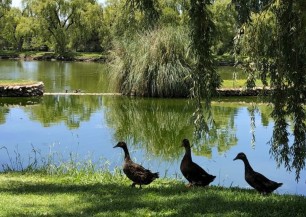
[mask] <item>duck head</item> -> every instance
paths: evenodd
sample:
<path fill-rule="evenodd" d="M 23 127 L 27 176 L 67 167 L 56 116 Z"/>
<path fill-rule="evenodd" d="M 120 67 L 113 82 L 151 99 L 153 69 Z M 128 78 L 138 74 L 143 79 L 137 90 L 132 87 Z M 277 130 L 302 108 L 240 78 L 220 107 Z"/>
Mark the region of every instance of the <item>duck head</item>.
<path fill-rule="evenodd" d="M 238 159 L 243 160 L 247 158 L 245 154 L 242 152 L 238 153 L 237 156 L 232 160 L 237 160 Z"/>
<path fill-rule="evenodd" d="M 114 148 L 121 147 L 122 148 L 127 147 L 127 144 L 125 142 L 121 141 L 119 142 L 118 142 L 116 146 L 112 147 Z"/>
<path fill-rule="evenodd" d="M 188 139 L 183 139 L 182 142 L 182 147 L 189 148 L 190 148 L 190 143 Z"/>

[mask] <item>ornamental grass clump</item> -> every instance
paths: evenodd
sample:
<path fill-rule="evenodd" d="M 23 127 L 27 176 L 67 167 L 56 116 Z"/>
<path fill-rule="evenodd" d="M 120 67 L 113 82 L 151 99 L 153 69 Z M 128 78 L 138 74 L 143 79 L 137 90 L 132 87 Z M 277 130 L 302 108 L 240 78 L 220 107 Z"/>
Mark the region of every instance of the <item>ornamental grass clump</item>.
<path fill-rule="evenodd" d="M 127 39 L 119 41 L 115 44 L 115 48 L 112 53 L 113 58 L 111 64 L 113 75 L 113 81 L 118 91 L 126 95 L 131 95 L 155 97 L 184 97 L 188 96 L 191 85 L 191 81 L 187 77 L 191 72 L 194 60 L 189 49 L 190 44 L 187 30 L 182 28 L 166 27 L 148 32 L 144 34 L 135 36 L 134 39 Z"/>

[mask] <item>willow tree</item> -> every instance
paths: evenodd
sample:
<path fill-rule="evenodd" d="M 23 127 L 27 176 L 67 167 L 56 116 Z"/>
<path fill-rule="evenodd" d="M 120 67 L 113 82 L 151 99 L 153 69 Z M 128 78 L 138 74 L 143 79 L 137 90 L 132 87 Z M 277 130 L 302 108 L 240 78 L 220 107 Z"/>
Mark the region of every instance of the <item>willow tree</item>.
<path fill-rule="evenodd" d="M 211 48 L 213 43 L 214 26 L 211 14 L 208 8 L 210 1 L 206 0 L 192 0 L 187 3 L 184 1 L 178 1 L 181 9 L 179 12 L 184 19 L 187 9 L 189 16 L 189 26 L 184 26 L 186 33 L 190 32 L 189 39 L 186 40 L 182 37 L 178 37 L 179 28 L 172 33 L 166 35 L 154 34 L 150 34 L 150 32 L 166 31 L 158 26 L 158 21 L 161 11 L 158 1 L 148 0 L 125 0 L 125 10 L 130 17 L 130 23 L 134 25 L 135 21 L 145 24 L 135 30 L 145 38 L 153 39 L 149 35 L 158 36 L 149 43 L 138 46 L 133 46 L 135 38 L 139 41 L 139 37 L 130 37 L 123 44 L 128 46 L 120 46 L 114 50 L 116 56 L 121 58 L 114 65 L 119 69 L 116 77 L 119 84 L 120 91 L 127 93 L 136 92 L 141 90 L 141 95 L 150 96 L 183 96 L 180 92 L 185 89 L 176 90 L 180 85 L 189 86 L 190 92 L 190 96 L 195 100 L 196 112 L 194 113 L 197 136 L 202 136 L 203 131 L 208 132 L 211 121 L 211 116 L 210 109 L 212 96 L 215 94 L 216 88 L 220 86 L 221 80 L 219 76 L 215 71 Z M 179 85 L 173 86 L 172 77 L 176 76 L 179 74 L 180 79 L 174 82 Z M 138 87 L 134 88 L 138 81 L 139 84 L 146 84 L 147 90 Z M 183 46 L 175 42 L 183 40 L 187 42 Z M 155 82 L 160 75 L 164 78 L 161 82 Z M 159 40 L 163 38 L 171 38 L 173 35 L 174 40 Z M 169 88 L 159 88 L 161 85 L 168 85 Z M 154 47 L 164 47 L 156 52 Z M 134 30 L 134 26 L 129 26 L 130 30 Z M 202 103 L 203 98 L 205 102 L 203 108 Z M 145 53 L 139 57 L 144 49 Z M 165 92 L 170 93 L 170 95 L 164 95 Z M 159 58 L 154 59 L 157 53 Z M 131 52 L 125 52 L 130 48 Z M 188 72 L 187 76 L 183 73 Z M 189 48 L 183 48 L 187 45 Z M 139 78 L 145 78 L 140 81 Z M 168 83 L 163 81 L 169 81 Z"/>
<path fill-rule="evenodd" d="M 5 19 L 5 16 L 10 9 L 11 0 L 1 0 L 0 3 L 0 32 L 2 32 L 5 25 L 3 25 L 7 22 L 3 19 Z M 3 43 L 1 39 L 1 35 L 0 37 L 0 44 L 1 42 L 0 46 L 2 47 L 3 46 L 2 43 Z"/>
<path fill-rule="evenodd" d="M 24 17 L 22 16 L 22 12 L 17 8 L 13 8 L 6 12 L 3 20 L 5 21 L 2 30 L 0 34 L 3 39 L 8 43 L 8 45 L 13 47 L 15 50 L 20 51 L 22 48 L 23 43 L 25 34 L 22 32 L 22 28 L 21 28 Z"/>
<path fill-rule="evenodd" d="M 84 11 L 88 11 L 89 5 L 90 4 L 94 5 L 98 3 L 94 0 L 23 0 L 24 7 L 30 9 L 32 14 L 36 19 L 39 24 L 40 28 L 40 34 L 43 35 L 47 42 L 53 47 L 55 52 L 60 56 L 64 56 L 69 49 L 69 44 L 71 41 L 72 35 L 77 33 L 76 28 L 80 27 L 81 20 L 83 17 Z"/>
<path fill-rule="evenodd" d="M 153 27 L 155 25 L 159 18 L 159 10 L 158 1 L 152 0 L 126 0 L 125 8 L 129 13 L 130 23 L 133 23 L 135 19 L 136 13 L 139 12 L 141 13 L 143 25 L 142 26 L 146 29 Z"/>
<path fill-rule="evenodd" d="M 0 21 L 2 17 L 3 18 L 6 12 L 10 9 L 10 5 L 12 1 L 10 0 L 1 0 L 0 5 Z"/>
<path fill-rule="evenodd" d="M 191 47 L 196 57 L 196 64 L 190 75 L 193 85 L 191 91 L 191 97 L 195 99 L 197 109 L 194 115 L 195 119 L 196 132 L 198 137 L 202 137 L 202 132 L 208 132 L 210 123 L 212 123 L 211 110 L 211 100 L 216 90 L 221 85 L 221 80 L 214 67 L 215 66 L 212 55 L 211 47 L 213 43 L 214 29 L 214 25 L 208 6 L 211 2 L 208 0 L 191 0 L 190 3 L 189 15 L 190 19 L 190 29 Z M 201 100 L 204 99 L 204 108 L 202 105 Z"/>
<path fill-rule="evenodd" d="M 270 151 L 277 161 L 279 165 L 283 163 L 288 170 L 296 169 L 296 178 L 298 181 L 300 171 L 305 168 L 306 152 L 306 125 L 305 121 L 306 117 L 305 107 L 306 97 L 306 67 L 305 63 L 306 57 L 306 2 L 302 0 L 296 1 L 283 0 L 249 1 L 254 3 L 246 6 L 244 1 L 235 0 L 236 7 L 240 13 L 241 28 L 240 41 L 241 45 L 240 49 L 244 54 L 249 56 L 247 65 L 251 68 L 248 84 L 253 84 L 255 72 L 258 71 L 263 83 L 273 89 L 270 97 L 270 101 L 273 105 L 273 110 L 271 114 L 275 121 L 273 133 L 270 143 L 271 147 Z M 294 137 L 292 143 L 289 139 L 288 122 L 288 117 L 294 121 L 291 127 Z M 256 10 L 252 5 L 261 5 L 258 3 L 266 3 Z M 250 11 L 259 12 L 251 14 Z"/>

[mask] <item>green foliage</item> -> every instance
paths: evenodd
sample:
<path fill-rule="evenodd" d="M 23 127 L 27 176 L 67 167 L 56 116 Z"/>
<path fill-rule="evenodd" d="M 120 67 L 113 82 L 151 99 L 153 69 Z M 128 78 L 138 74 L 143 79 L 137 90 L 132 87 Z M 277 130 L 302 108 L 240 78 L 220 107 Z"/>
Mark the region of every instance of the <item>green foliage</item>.
<path fill-rule="evenodd" d="M 58 1 L 48 0 L 39 1 L 33 0 L 24 0 L 25 10 L 30 18 L 35 18 L 35 22 L 38 27 L 32 36 L 32 40 L 37 41 L 37 35 L 39 39 L 44 38 L 44 44 L 46 44 L 50 47 L 60 56 L 64 56 L 66 52 L 72 49 L 85 51 L 102 50 L 101 46 L 107 47 L 103 39 L 109 35 L 103 23 L 102 8 L 96 1 L 88 0 L 72 0 L 66 1 L 62 0 Z"/>
<path fill-rule="evenodd" d="M 113 80 L 119 92 L 128 95 L 135 95 L 157 97 L 177 97 L 186 96 L 190 87 L 190 81 L 185 79 L 190 73 L 193 63 L 192 54 L 189 50 L 189 46 L 188 33 L 186 29 L 169 27 L 164 28 L 155 30 L 139 36 L 132 40 L 128 39 L 117 42 L 116 47 L 112 54 L 113 58 L 112 64 Z"/>
<path fill-rule="evenodd" d="M 215 27 L 212 21 L 211 14 L 208 8 L 210 2 L 205 0 L 199 1 L 195 0 L 191 0 L 189 13 L 190 21 L 189 20 L 190 27 L 191 49 L 195 54 L 196 60 L 195 66 L 189 75 L 192 82 L 191 97 L 195 99 L 196 108 L 197 108 L 194 114 L 195 121 L 194 121 L 196 129 L 195 132 L 200 138 L 203 132 L 208 132 L 211 124 L 213 123 L 211 116 L 211 99 L 217 89 L 221 84 L 220 76 L 216 72 L 214 67 L 215 65 L 213 61 L 211 48 L 213 41 L 213 36 Z M 201 103 L 201 99 L 205 99 L 204 110 Z"/>
<path fill-rule="evenodd" d="M 274 1 L 275 0 L 231 0 L 232 4 L 234 5 L 235 9 L 237 12 L 238 13 L 237 20 L 239 26 L 251 20 L 250 16 L 252 12 L 258 13 L 259 12 L 269 5 L 270 3 Z"/>
<path fill-rule="evenodd" d="M 7 11 L 10 9 L 10 5 L 12 1 L 13 0 L 1 0 L 0 5 L 0 19 L 2 19 Z"/>
<path fill-rule="evenodd" d="M 22 45 L 23 41 L 23 38 L 26 33 L 22 32 L 22 30 L 19 25 L 22 25 L 22 15 L 20 10 L 15 8 L 14 8 L 7 11 L 3 18 L 4 23 L 3 28 L 1 32 L 3 39 L 7 41 L 7 45 L 13 47 L 14 50 L 21 50 Z"/>
<path fill-rule="evenodd" d="M 104 22 L 103 13 L 103 9 L 100 5 L 91 3 L 93 2 L 88 1 L 83 3 L 82 8 L 79 9 L 79 20 L 76 21 L 76 28 L 74 28 L 71 34 L 70 47 L 75 50 L 82 51 L 98 51 L 107 50 L 109 47 L 109 31 Z"/>
<path fill-rule="evenodd" d="M 267 9 L 257 14 L 250 15 L 252 22 L 243 25 L 244 33 L 236 36 L 241 45 L 237 50 L 243 54 L 249 56 L 246 60 L 246 65 L 250 76 L 249 80 L 249 84 L 253 85 L 257 73 L 264 85 L 268 85 L 267 79 L 270 79 L 270 88 L 274 89 L 269 100 L 275 106 L 271 115 L 275 121 L 274 129 L 271 141 L 271 152 L 279 164 L 284 163 L 288 170 L 296 169 L 296 179 L 299 180 L 299 172 L 305 167 L 306 151 L 306 114 L 304 106 L 306 99 L 305 91 L 306 83 L 305 63 L 306 55 L 306 21 L 304 13 L 305 5 L 302 1 L 276 1 L 264 9 Z M 288 118 L 294 119 L 293 128 L 294 139 L 291 145 L 289 141 L 288 124 Z"/>
<path fill-rule="evenodd" d="M 142 20 L 144 29 L 148 29 L 152 28 L 156 24 L 160 14 L 159 13 L 159 8 L 158 1 L 150 0 L 142 1 L 144 0 L 125 0 L 125 7 L 129 14 L 129 23 L 133 23 L 135 19 L 135 14 L 138 10 L 141 13 L 143 21 Z"/>
<path fill-rule="evenodd" d="M 216 34 L 214 34 L 214 40 L 213 47 L 212 49 L 214 54 L 218 55 L 222 55 L 225 53 L 229 53 L 232 51 L 233 47 L 233 41 L 236 31 L 237 27 L 236 20 L 237 14 L 236 12 L 230 4 L 230 0 L 216 0 L 209 8 L 212 13 L 212 17 L 214 24 L 215 22 L 216 30 Z"/>
<path fill-rule="evenodd" d="M 173 26 L 181 24 L 180 23 L 180 13 L 177 9 L 176 5 L 165 2 L 165 5 L 163 5 L 162 10 L 162 12 L 160 18 L 159 25 L 173 25 Z"/>

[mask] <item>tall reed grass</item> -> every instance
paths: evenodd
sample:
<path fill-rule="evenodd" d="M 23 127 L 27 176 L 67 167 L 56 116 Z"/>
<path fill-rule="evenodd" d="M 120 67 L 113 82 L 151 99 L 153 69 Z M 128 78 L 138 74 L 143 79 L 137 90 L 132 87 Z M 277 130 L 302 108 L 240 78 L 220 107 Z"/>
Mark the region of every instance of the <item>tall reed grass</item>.
<path fill-rule="evenodd" d="M 194 60 L 193 56 L 189 49 L 190 42 L 186 28 L 174 27 L 169 26 L 154 30 L 134 37 L 134 39 L 124 39 L 115 43 L 115 48 L 112 52 L 111 68 L 113 73 L 112 77 L 112 81 L 118 91 L 124 94 L 129 95 L 156 97 L 185 97 L 189 95 L 189 90 L 191 87 L 191 81 L 187 77 L 193 68 Z"/>

